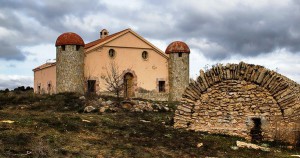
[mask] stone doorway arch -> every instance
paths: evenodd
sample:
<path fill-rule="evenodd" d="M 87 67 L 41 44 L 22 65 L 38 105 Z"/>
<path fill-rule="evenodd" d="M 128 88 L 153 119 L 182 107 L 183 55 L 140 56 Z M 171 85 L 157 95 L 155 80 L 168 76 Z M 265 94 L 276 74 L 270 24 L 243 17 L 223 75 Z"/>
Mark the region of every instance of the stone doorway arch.
<path fill-rule="evenodd" d="M 299 120 L 300 108 L 300 85 L 284 76 L 275 72 L 258 65 L 248 64 L 242 62 L 238 64 L 217 65 L 205 72 L 201 70 L 200 75 L 196 81 L 191 81 L 182 96 L 181 103 L 177 108 L 174 119 L 175 122 L 174 127 L 179 128 L 187 128 L 192 130 L 196 130 L 240 136 L 249 138 L 252 127 L 257 126 L 261 127 L 264 139 L 272 140 L 276 137 L 275 126 L 292 127 L 285 122 L 291 123 Z M 256 123 L 252 118 L 260 118 L 261 123 Z"/>

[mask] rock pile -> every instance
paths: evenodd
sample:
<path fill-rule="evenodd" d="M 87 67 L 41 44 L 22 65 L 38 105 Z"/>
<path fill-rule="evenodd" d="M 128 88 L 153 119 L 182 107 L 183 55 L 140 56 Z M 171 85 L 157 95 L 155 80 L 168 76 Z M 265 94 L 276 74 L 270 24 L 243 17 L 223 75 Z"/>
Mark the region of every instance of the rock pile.
<path fill-rule="evenodd" d="M 99 113 L 108 112 L 116 112 L 122 110 L 124 110 L 132 112 L 147 112 L 145 111 L 152 112 L 167 112 L 172 110 L 173 109 L 169 108 L 168 104 L 164 102 L 155 103 L 147 101 L 135 100 L 129 100 L 123 101 L 119 103 L 119 102 L 108 100 L 106 101 L 102 98 L 100 98 L 96 100 L 84 100 L 86 101 L 84 110 L 83 111 L 87 113 L 94 112 L 101 112 Z M 83 98 L 82 96 L 81 99 Z"/>

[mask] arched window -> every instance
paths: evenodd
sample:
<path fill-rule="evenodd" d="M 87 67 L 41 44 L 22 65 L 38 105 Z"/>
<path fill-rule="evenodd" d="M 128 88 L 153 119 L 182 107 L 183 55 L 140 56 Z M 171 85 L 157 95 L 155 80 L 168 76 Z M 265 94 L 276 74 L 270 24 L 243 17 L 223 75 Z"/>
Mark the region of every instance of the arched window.
<path fill-rule="evenodd" d="M 110 49 L 108 53 L 109 57 L 114 58 L 116 53 L 114 49 Z"/>
<path fill-rule="evenodd" d="M 143 51 L 142 54 L 142 58 L 145 60 L 149 59 L 148 58 L 148 52 L 147 51 Z"/>

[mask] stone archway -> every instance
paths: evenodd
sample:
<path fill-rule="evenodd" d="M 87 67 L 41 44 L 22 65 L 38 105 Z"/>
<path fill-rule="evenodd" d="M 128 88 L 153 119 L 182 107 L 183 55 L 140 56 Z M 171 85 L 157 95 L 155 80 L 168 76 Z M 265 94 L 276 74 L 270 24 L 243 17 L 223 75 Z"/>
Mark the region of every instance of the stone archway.
<path fill-rule="evenodd" d="M 247 64 L 242 62 L 238 64 L 227 64 L 226 66 L 218 65 L 214 67 L 206 72 L 201 71 L 199 76 L 196 81 L 192 81 L 186 89 L 182 96 L 181 104 L 177 108 L 174 119 L 175 122 L 174 127 L 181 128 L 187 128 L 193 130 L 205 131 L 215 133 L 219 133 L 232 135 L 236 135 L 249 138 L 251 129 L 255 126 L 253 119 L 259 119 L 261 123 L 263 138 L 271 140 L 274 138 L 274 130 L 277 126 L 278 120 L 295 120 L 299 119 L 300 98 L 300 85 L 293 81 L 275 72 L 258 65 Z"/>

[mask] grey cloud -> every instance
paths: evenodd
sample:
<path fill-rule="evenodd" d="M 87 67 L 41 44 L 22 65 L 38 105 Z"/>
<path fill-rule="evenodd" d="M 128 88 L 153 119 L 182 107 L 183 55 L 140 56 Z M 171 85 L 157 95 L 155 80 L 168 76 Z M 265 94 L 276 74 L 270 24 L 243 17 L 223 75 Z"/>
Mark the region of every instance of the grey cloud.
<path fill-rule="evenodd" d="M 63 32 L 72 31 L 77 33 L 82 36 L 85 41 L 91 41 L 98 37 L 98 33 L 101 27 L 105 27 L 112 33 L 119 31 L 128 27 L 135 27 L 138 33 L 147 38 L 163 40 L 167 43 L 177 40 L 187 41 L 192 38 L 200 40 L 204 39 L 219 46 L 218 48 L 211 47 L 205 49 L 196 44 L 191 45 L 192 48 L 200 50 L 207 57 L 214 59 L 223 59 L 235 54 L 243 56 L 255 56 L 262 53 L 269 53 L 275 50 L 284 48 L 294 53 L 300 52 L 300 11 L 300 3 L 296 0 L 291 2 L 289 6 L 277 6 L 277 9 L 270 6 L 259 9 L 252 9 L 242 4 L 227 11 L 216 11 L 212 14 L 196 9 L 187 2 L 179 1 L 160 1 L 156 0 L 152 1 L 148 0 L 142 1 L 144 4 L 135 8 L 131 8 L 125 6 L 121 9 L 96 0 L 90 1 L 81 0 L 76 2 L 63 0 L 53 1 L 41 1 L 30 0 L 26 1 L 7 1 L 1 2 L 0 11 L 8 20 L 0 19 L 0 26 L 14 31 L 19 33 L 19 37 L 11 37 L 8 41 L 9 45 L 28 46 L 43 43 L 54 43 L 58 35 Z M 78 17 L 80 21 L 84 21 L 86 15 L 100 15 L 98 19 L 93 19 L 94 21 L 98 20 L 103 22 L 99 28 L 91 28 L 92 30 L 83 30 L 74 26 L 64 25 L 64 21 L 66 16 Z M 37 26 L 33 26 L 29 23 L 27 24 L 21 23 L 20 17 L 14 13 L 17 12 L 25 16 L 33 19 L 45 28 L 42 29 Z M 116 24 L 113 26 L 104 22 L 110 22 Z M 107 15 L 102 17 L 101 15 Z"/>
<path fill-rule="evenodd" d="M 269 53 L 275 50 L 284 48 L 294 53 L 300 52 L 300 30 L 295 28 L 299 28 L 300 18 L 300 14 L 296 11 L 293 10 L 293 6 L 286 8 L 282 8 L 278 10 L 250 10 L 242 7 L 240 8 L 236 8 L 236 10 L 232 10 L 216 17 L 204 13 L 191 11 L 186 10 L 182 11 L 183 14 L 177 23 L 178 32 L 183 32 L 179 35 L 187 39 L 190 38 L 206 39 L 219 45 L 225 48 L 226 52 L 225 57 L 223 52 L 216 53 L 207 49 L 204 53 L 206 56 L 216 59 L 220 59 L 228 57 L 234 54 L 239 54 L 243 56 L 255 56 L 262 53 Z M 268 9 L 267 7 L 262 9 Z"/>
<path fill-rule="evenodd" d="M 9 35 L 7 32 L 1 40 L 5 40 L 5 42 L 1 41 L 0 45 L 2 46 L 0 49 L 0 58 L 7 60 L 24 60 L 25 56 L 22 54 L 18 48 L 25 46 L 29 46 L 47 43 L 52 43 L 54 44 L 57 37 L 59 35 L 63 32 L 72 31 L 76 32 L 80 34 L 84 32 L 81 30 L 77 30 L 73 28 L 69 28 L 64 24 L 64 20 L 65 16 L 70 15 L 78 17 L 82 19 L 84 15 L 90 14 L 99 10 L 104 11 L 106 7 L 96 0 L 88 2 L 84 0 L 76 1 L 66 1 L 62 0 L 56 1 L 41 1 L 29 0 L 27 1 L 2 1 L 0 5 L 0 27 L 5 29 L 9 31 Z"/>
<path fill-rule="evenodd" d="M 25 59 L 25 55 L 18 49 L 17 49 L 15 45 L 10 45 L 12 44 L 2 41 L 0 41 L 0 58 L 7 60 L 23 60 Z"/>

